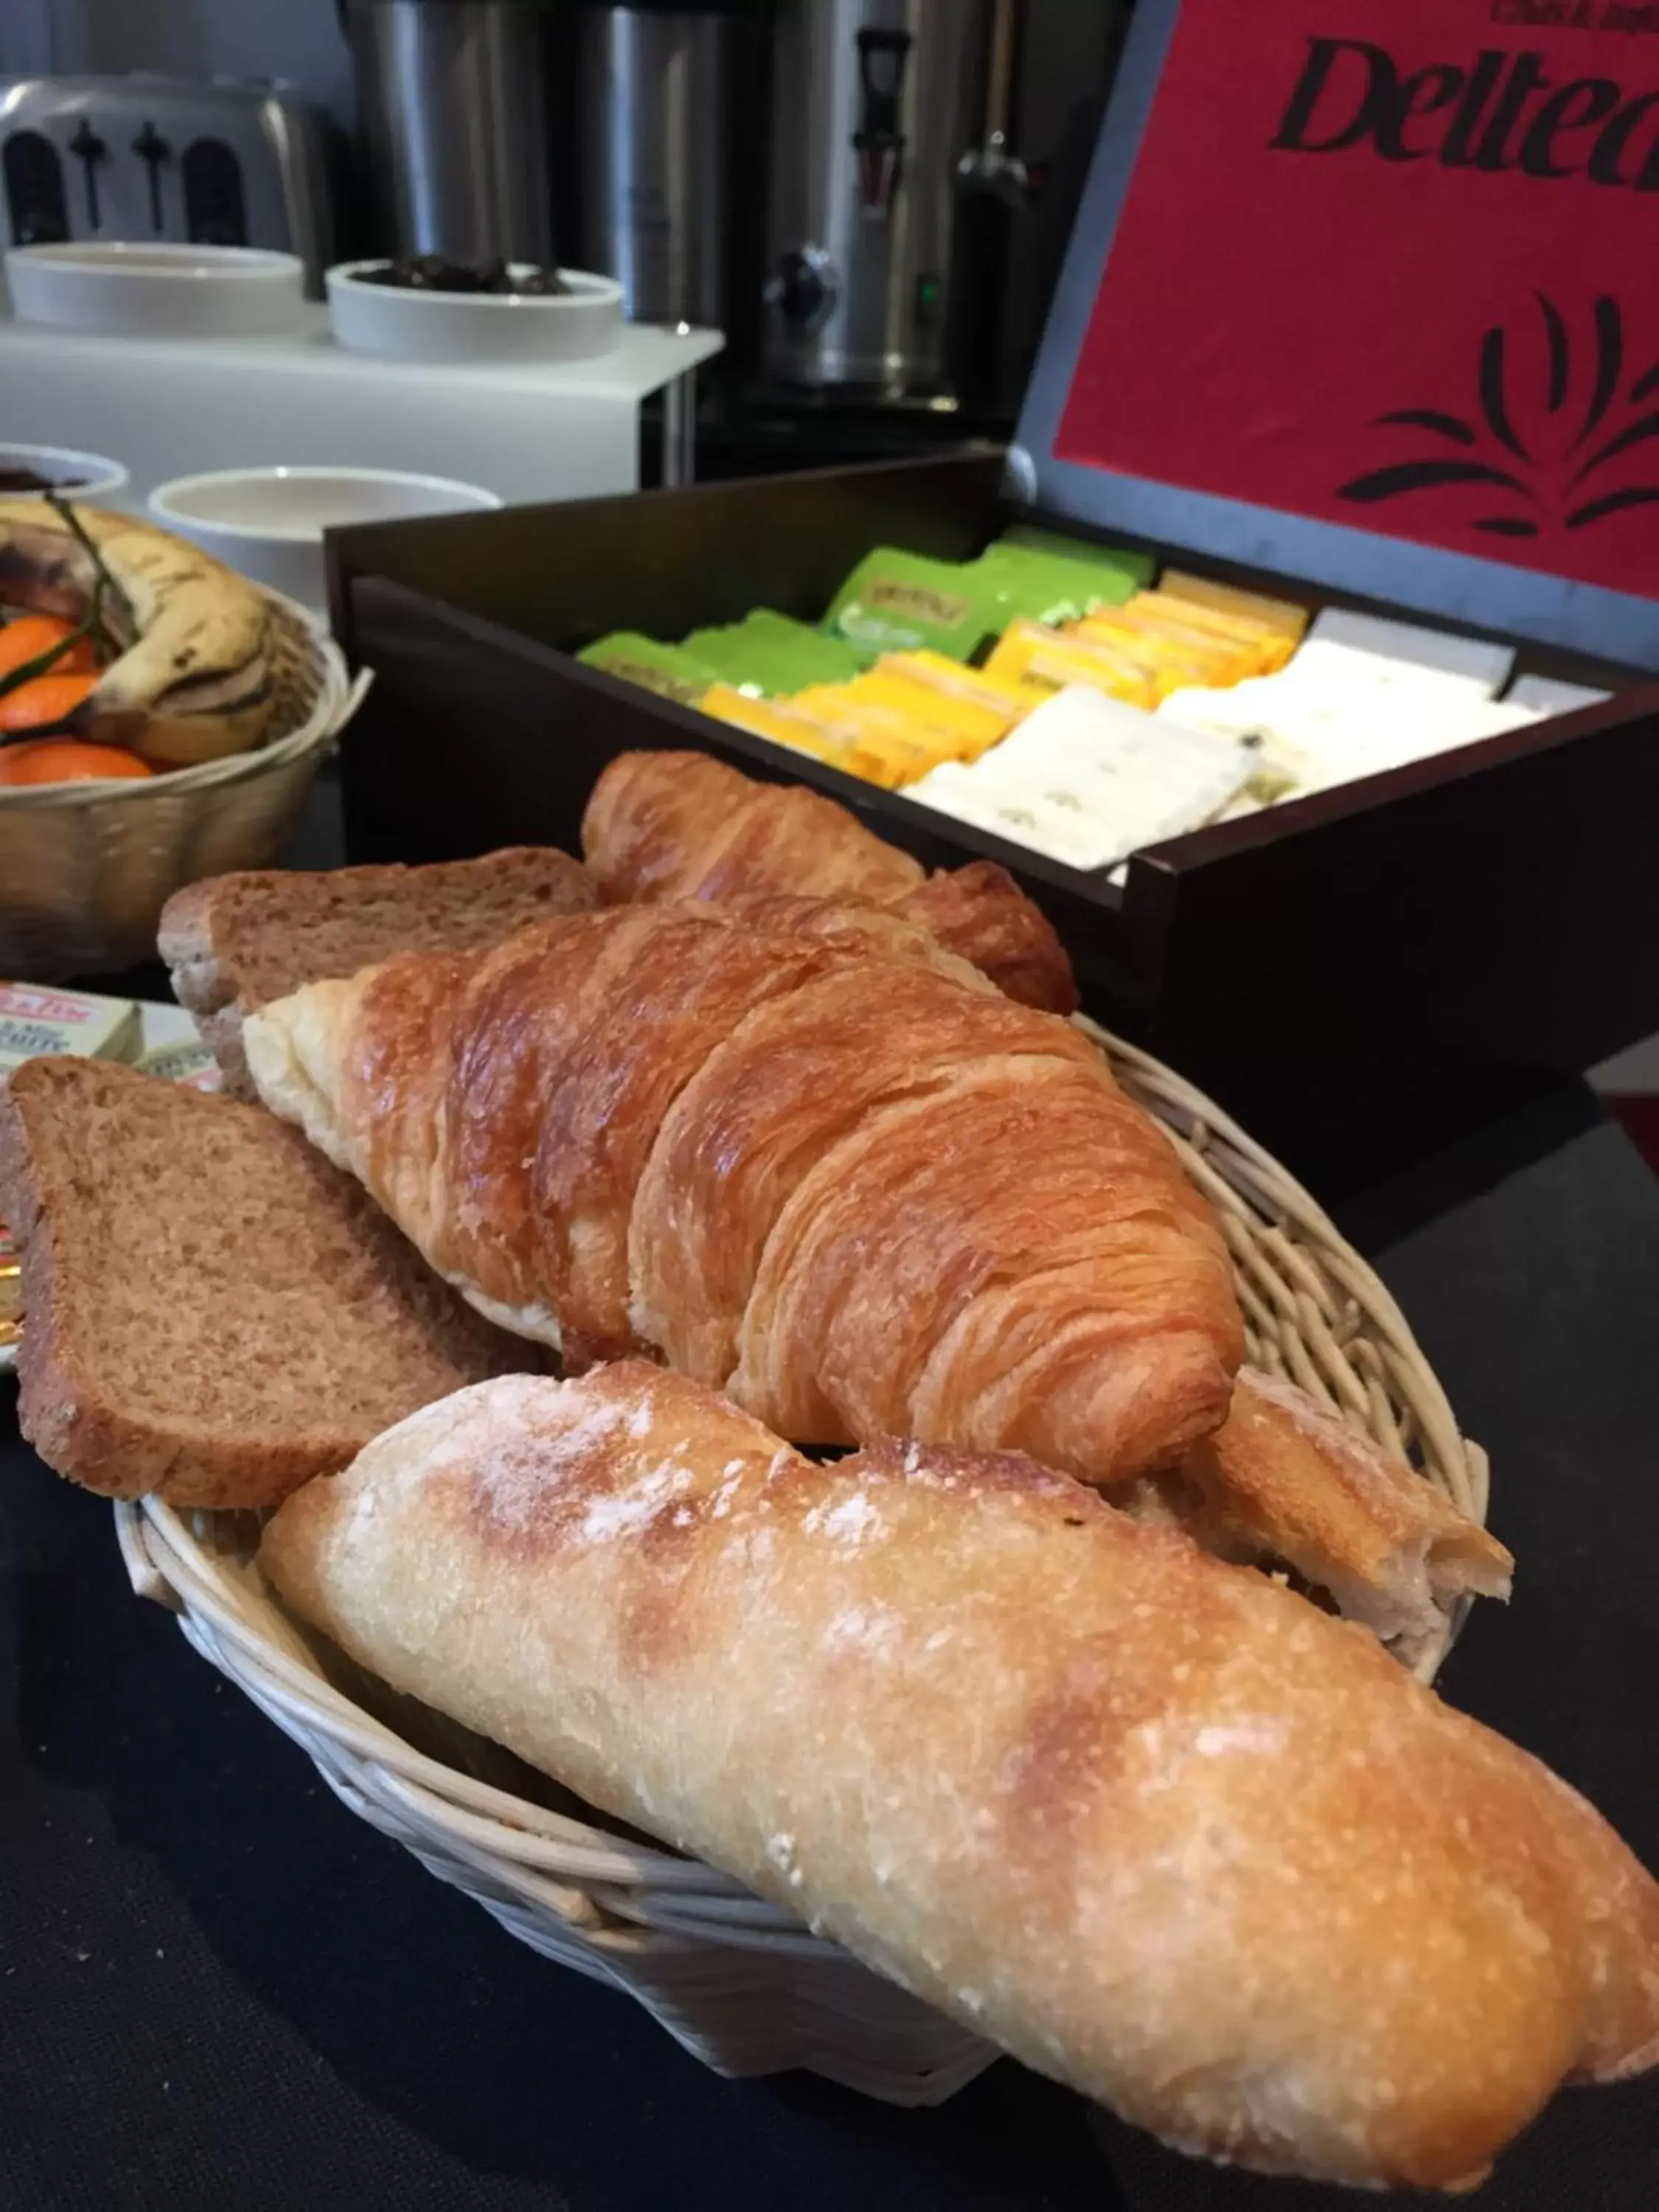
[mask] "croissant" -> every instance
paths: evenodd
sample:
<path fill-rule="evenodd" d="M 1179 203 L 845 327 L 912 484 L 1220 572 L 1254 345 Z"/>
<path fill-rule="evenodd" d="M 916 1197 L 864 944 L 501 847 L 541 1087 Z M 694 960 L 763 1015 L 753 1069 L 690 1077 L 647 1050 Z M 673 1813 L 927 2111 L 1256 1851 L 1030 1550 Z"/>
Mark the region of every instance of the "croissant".
<path fill-rule="evenodd" d="M 836 1444 L 902 1433 L 981 1449 L 1015 1448 L 1093 1480 L 1113 1480 L 1170 1461 L 1222 1422 L 1243 1342 L 1224 1249 L 1214 1220 L 1155 1123 L 1119 1091 L 1097 1052 L 1069 1024 L 1012 1003 L 902 919 L 823 902 L 770 901 L 747 911 L 707 904 L 622 907 L 540 922 L 482 953 L 403 955 L 350 978 L 311 985 L 249 1017 L 243 1047 L 260 1097 L 362 1181 L 433 1264 L 491 1319 L 562 1348 L 568 1366 L 647 1348 L 799 1441 Z"/>
<path fill-rule="evenodd" d="M 723 1867 L 963 2023 L 1182 2148 L 1261 2169 L 1374 2185 L 1470 2186 L 1563 2079 L 1617 2079 L 1659 2060 L 1659 1889 L 1598 1814 L 1533 1759 L 1435 1698 L 1357 1632 L 1265 1578 L 1212 1561 L 1179 1534 L 1138 1527 L 1075 1484 L 1018 1459 L 885 1443 L 832 1467 L 813 1466 L 738 1411 L 678 1377 L 635 1363 L 563 1382 L 517 1376 L 467 1389 L 383 1433 L 345 1473 L 289 1498 L 264 1534 L 259 1563 L 293 1607 L 397 1686 L 514 1749 L 607 1811 Z"/>
<path fill-rule="evenodd" d="M 1239 1370 L 1226 1422 L 1188 1452 L 1176 1468 L 1146 1477 L 1113 1498 L 1139 1519 L 1173 1523 L 1224 1559 L 1291 1571 L 1331 1597 L 1346 1617 L 1370 1626 L 1408 1666 L 1440 1650 L 1448 1619 L 1473 1595 L 1507 1598 L 1514 1562 L 1506 1548 L 1443 1494 L 1292 1383 L 1247 1368 Z"/>
<path fill-rule="evenodd" d="M 782 893 L 870 901 L 915 919 L 1020 1002 L 1062 1014 L 1074 1011 L 1079 1001 L 1069 961 L 1050 923 L 1004 869 L 988 860 L 927 877 L 919 862 L 869 832 L 848 810 L 805 787 L 756 782 L 704 753 L 680 750 L 626 752 L 611 760 L 594 787 L 581 824 L 585 861 L 608 901 L 726 900 L 749 893 Z"/>

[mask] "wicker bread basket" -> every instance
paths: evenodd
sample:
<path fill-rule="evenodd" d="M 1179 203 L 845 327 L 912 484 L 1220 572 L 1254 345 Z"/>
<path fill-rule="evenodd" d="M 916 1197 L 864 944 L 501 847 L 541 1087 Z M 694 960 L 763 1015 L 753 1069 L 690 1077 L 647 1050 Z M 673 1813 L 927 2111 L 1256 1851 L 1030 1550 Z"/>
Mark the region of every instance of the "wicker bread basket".
<path fill-rule="evenodd" d="M 690 2051 L 728 2076 L 806 2069 L 896 2105 L 942 2102 L 997 2056 L 993 2047 L 884 1980 L 725 1875 L 623 1830 L 486 1741 L 373 1680 L 283 1613 L 249 1563 L 259 1533 L 254 1515 L 180 1514 L 149 1499 L 115 1508 L 123 1553 L 136 1590 L 175 1609 L 186 1638 L 311 1755 L 325 1783 L 358 1814 L 406 1845 L 433 1874 L 467 1892 L 512 1933 L 545 1955 L 631 1993 Z M 1304 1189 L 1198 1092 L 1159 1064 L 1085 1022 L 1121 1080 L 1169 1129 L 1192 1176 L 1214 1203 L 1233 1255 L 1252 1362 L 1299 1382 L 1442 1488 L 1468 1513 L 1484 1520 L 1487 1490 L 1485 1455 L 1460 1437 L 1444 1395 L 1389 1293 Z M 1419 1666 L 1431 1677 L 1461 1621 Z"/>
<path fill-rule="evenodd" d="M 0 789 L 0 975 L 47 981 L 124 969 L 154 958 L 158 915 L 173 890 L 203 877 L 269 863 L 294 832 L 319 763 L 354 711 L 367 682 L 352 684 L 338 647 L 295 603 L 268 592 L 277 635 L 273 663 L 278 699 L 270 740 L 259 750 L 143 779 Z"/>

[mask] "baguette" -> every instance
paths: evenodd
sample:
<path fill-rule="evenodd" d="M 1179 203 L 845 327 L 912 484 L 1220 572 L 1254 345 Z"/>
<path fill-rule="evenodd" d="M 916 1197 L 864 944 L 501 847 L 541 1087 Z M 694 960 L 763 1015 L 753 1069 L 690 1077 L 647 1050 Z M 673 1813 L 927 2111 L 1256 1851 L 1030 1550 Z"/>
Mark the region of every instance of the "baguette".
<path fill-rule="evenodd" d="M 594 787 L 582 823 L 583 855 L 608 901 L 648 902 L 690 898 L 726 902 L 753 894 L 777 893 L 859 900 L 888 907 L 928 928 L 942 945 L 978 967 L 1012 998 L 1046 1011 L 1069 1014 L 1079 1003 L 1066 951 L 1049 922 L 1006 870 L 988 860 L 927 877 L 919 862 L 866 830 L 848 810 L 805 787 L 757 782 L 700 751 L 627 752 L 611 761 Z"/>
<path fill-rule="evenodd" d="M 1210 1560 L 1178 1533 L 1139 1527 L 1072 1482 L 1018 1459 L 884 1443 L 831 1468 L 802 1460 L 745 1414 L 677 1376 L 632 1363 L 566 1382 L 515 1377 L 469 1389 L 390 1430 L 340 1476 L 299 1492 L 265 1530 L 259 1562 L 287 1604 L 389 1682 L 510 1747 L 606 1811 L 725 1869 L 924 1998 L 1176 2146 L 1260 2169 L 1380 2186 L 1469 2187 L 1564 2078 L 1618 2078 L 1659 2056 L 1659 1890 L 1589 1806 L 1528 1756 L 1433 1698 L 1371 1641 L 1265 1578 Z"/>
<path fill-rule="evenodd" d="M 494 943 L 544 915 L 585 910 L 598 903 L 598 889 L 576 860 L 555 848 L 517 848 L 466 860 L 417 866 L 373 866 L 313 872 L 276 870 L 234 872 L 198 881 L 174 894 L 161 914 L 158 944 L 179 1000 L 193 1016 L 232 1095 L 252 1096 L 241 1050 L 240 1027 L 248 1012 L 314 980 L 346 975 L 404 950 L 466 950 Z"/>
<path fill-rule="evenodd" d="M 433 1275 L 352 1182 L 265 1112 L 119 1066 L 59 1056 L 27 1061 L 0 1093 L 0 1216 L 12 1224 L 21 1252 L 21 1427 L 56 1472 L 106 1496 L 159 1495 L 181 1508 L 268 1505 L 310 1477 L 338 1469 L 387 1424 L 473 1380 L 538 1363 L 533 1349 L 488 1327 Z"/>
<path fill-rule="evenodd" d="M 260 1098 L 362 1179 L 435 1267 L 494 1320 L 560 1346 L 568 1366 L 650 1347 L 798 1440 L 834 1444 L 910 1433 L 980 1448 L 1017 1447 L 1092 1480 L 1115 1480 L 1173 1460 L 1223 1419 L 1243 1338 L 1220 1232 L 1159 1129 L 1116 1085 L 1098 1052 L 1070 1024 L 969 981 L 926 935 L 888 916 L 773 900 L 769 915 L 710 904 L 618 908 L 538 925 L 484 955 L 406 955 L 345 981 L 315 984 L 251 1016 L 243 1038 Z"/>

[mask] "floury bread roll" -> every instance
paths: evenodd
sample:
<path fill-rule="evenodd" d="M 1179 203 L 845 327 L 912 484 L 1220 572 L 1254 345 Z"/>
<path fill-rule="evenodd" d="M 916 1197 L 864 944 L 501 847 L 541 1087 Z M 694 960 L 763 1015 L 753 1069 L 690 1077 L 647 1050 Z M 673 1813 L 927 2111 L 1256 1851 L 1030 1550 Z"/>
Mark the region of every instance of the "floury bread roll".
<path fill-rule="evenodd" d="M 806 1462 L 737 1409 L 679 1376 L 631 1362 L 566 1382 L 515 1377 L 471 1388 L 388 1430 L 341 1475 L 307 1486 L 269 1524 L 259 1559 L 289 1604 L 392 1684 L 508 1746 L 600 1807 L 730 1871 L 939 2007 L 1178 2146 L 1265 2170 L 1383 2185 L 1469 2185 L 1564 2079 L 1619 2077 L 1659 2056 L 1659 1890 L 1593 1810 L 1529 1757 L 1437 1701 L 1361 1631 L 1020 1459 L 888 1443 L 828 1468 Z"/>
<path fill-rule="evenodd" d="M 901 919 L 825 902 L 769 900 L 762 907 L 635 906 L 546 921 L 483 954 L 410 954 L 266 1005 L 244 1024 L 243 1050 L 259 1097 L 359 1177 L 434 1266 L 492 1320 L 561 1347 L 568 1365 L 650 1347 L 797 1441 L 830 1444 L 915 1434 L 974 1449 L 1017 1448 L 1090 1480 L 1115 1480 L 1170 1461 L 1221 1424 L 1243 1348 L 1242 1327 L 1219 1230 L 1159 1128 L 1117 1087 L 1099 1054 L 1072 1024 L 1012 1003 Z"/>

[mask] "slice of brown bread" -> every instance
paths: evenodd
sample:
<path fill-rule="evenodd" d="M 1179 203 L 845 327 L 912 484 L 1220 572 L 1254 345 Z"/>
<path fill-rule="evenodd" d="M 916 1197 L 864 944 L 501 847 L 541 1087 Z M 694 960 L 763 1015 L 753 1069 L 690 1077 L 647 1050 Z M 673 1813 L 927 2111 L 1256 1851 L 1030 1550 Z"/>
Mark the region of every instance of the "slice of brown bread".
<path fill-rule="evenodd" d="M 264 1111 L 110 1064 L 55 1056 L 26 1062 L 0 1094 L 0 1211 L 21 1245 L 23 1328 L 19 1354 L 21 1428 L 50 1467 L 94 1491 L 126 1498 L 155 1492 L 178 1506 L 248 1507 L 272 1504 L 314 1475 L 339 1469 L 374 1435 L 413 1410 L 484 1376 L 540 1364 L 537 1349 L 489 1327 L 435 1277 L 353 1180 L 332 1167 L 294 1130 Z"/>
<path fill-rule="evenodd" d="M 161 915 L 158 944 L 180 1004 L 191 1011 L 232 1092 L 252 1097 L 240 1048 L 240 1025 L 246 1014 L 315 980 L 345 976 L 403 950 L 467 951 L 497 942 L 523 925 L 551 914 L 584 910 L 599 903 L 598 888 L 580 863 L 555 848 L 514 848 L 464 861 L 415 866 L 389 865 L 315 872 L 264 871 L 226 874 L 192 884 L 173 896 Z"/>

